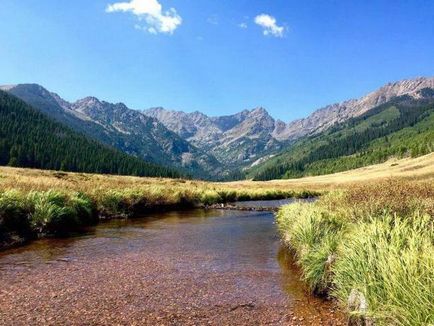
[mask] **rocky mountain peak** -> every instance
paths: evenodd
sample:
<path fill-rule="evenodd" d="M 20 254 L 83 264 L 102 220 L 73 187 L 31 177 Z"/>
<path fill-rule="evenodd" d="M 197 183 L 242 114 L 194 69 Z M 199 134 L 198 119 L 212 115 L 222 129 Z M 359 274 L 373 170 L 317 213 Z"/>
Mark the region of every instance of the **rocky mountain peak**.
<path fill-rule="evenodd" d="M 434 88 L 434 77 L 420 77 L 413 79 L 407 79 L 387 84 L 380 88 L 358 99 L 353 99 L 342 102 L 329 105 L 322 108 L 314 112 L 306 118 L 294 121 L 287 124 L 285 128 L 280 127 L 280 131 L 274 135 L 277 140 L 294 140 L 309 134 L 315 134 L 325 130 L 337 123 L 343 122 L 351 118 L 359 116 L 375 107 L 385 103 L 398 96 L 407 95 L 416 97 L 419 90 L 426 88 Z"/>
<path fill-rule="evenodd" d="M 268 111 L 264 108 L 262 107 L 258 107 L 253 109 L 249 112 L 252 114 L 257 115 L 269 115 Z"/>
<path fill-rule="evenodd" d="M 89 96 L 82 99 L 80 99 L 73 103 L 73 105 L 77 107 L 86 106 L 90 106 L 101 105 L 102 103 L 98 98 L 91 96 Z"/>
<path fill-rule="evenodd" d="M 265 121 L 274 124 L 275 121 L 270 115 L 266 109 L 262 107 L 259 107 L 254 109 L 249 112 L 248 117 L 255 119 L 257 121 Z"/>

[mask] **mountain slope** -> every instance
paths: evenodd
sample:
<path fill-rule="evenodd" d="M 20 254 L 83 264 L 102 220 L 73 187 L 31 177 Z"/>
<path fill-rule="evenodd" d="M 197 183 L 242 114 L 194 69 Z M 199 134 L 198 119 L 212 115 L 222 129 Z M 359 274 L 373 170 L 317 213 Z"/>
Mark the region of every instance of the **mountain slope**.
<path fill-rule="evenodd" d="M 157 119 L 169 129 L 196 146 L 211 153 L 222 162 L 233 169 L 258 163 L 267 159 L 269 155 L 275 154 L 301 137 L 318 134 L 337 124 L 359 116 L 397 96 L 408 95 L 412 97 L 417 96 L 417 92 L 422 89 L 434 87 L 434 78 L 417 78 L 410 80 L 404 80 L 388 84 L 373 92 L 357 100 L 351 100 L 331 105 L 316 111 L 306 118 L 288 123 L 273 119 L 264 108 L 258 108 L 250 111 L 245 110 L 233 115 L 218 117 L 210 117 L 199 112 L 188 113 L 155 108 L 143 111 L 147 115 Z"/>
<path fill-rule="evenodd" d="M 48 118 L 19 99 L 0 90 L 0 165 L 5 165 L 68 171 L 148 176 L 178 177 L 179 173 L 172 169 L 146 163 L 142 160 L 125 154 L 94 141 L 90 140 L 59 123 Z"/>
<path fill-rule="evenodd" d="M 270 116 L 266 110 L 262 108 L 258 108 L 251 110 L 245 110 L 234 115 L 215 117 L 210 117 L 199 112 L 188 113 L 177 111 L 170 111 L 159 107 L 143 111 L 147 115 L 157 119 L 169 129 L 175 132 L 179 135 L 199 148 L 211 153 L 220 161 L 226 165 L 233 168 L 249 164 L 266 154 L 279 150 L 282 146 L 282 142 L 274 139 L 272 135 L 275 128 L 275 120 Z"/>
<path fill-rule="evenodd" d="M 124 152 L 154 163 L 175 166 L 197 177 L 206 177 L 210 175 L 223 173 L 221 164 L 213 157 L 196 148 L 160 123 L 156 120 L 146 116 L 138 111 L 130 109 L 121 103 L 113 104 L 92 97 L 88 97 L 73 103 L 69 103 L 56 94 L 48 91 L 38 84 L 21 84 L 19 85 L 3 87 L 7 91 L 23 100 L 38 110 L 75 130 L 103 143 L 114 147 Z"/>
<path fill-rule="evenodd" d="M 413 94 L 397 97 L 367 112 L 360 116 L 334 126 L 326 131 L 317 135 L 303 138 L 296 143 L 288 150 L 249 170 L 247 175 L 257 180 L 267 180 L 281 178 L 286 178 L 333 173 L 385 161 L 392 156 L 402 157 L 407 155 L 416 156 L 427 154 L 434 150 L 434 89 L 423 89 Z"/>
<path fill-rule="evenodd" d="M 371 109 L 387 102 L 395 97 L 405 95 L 415 96 L 419 90 L 426 88 L 434 88 L 434 77 L 428 78 L 421 77 L 413 79 L 403 80 L 388 84 L 366 95 L 359 99 L 354 99 L 329 105 L 316 111 L 306 118 L 291 122 L 286 125 L 281 125 L 279 129 L 273 136 L 279 140 L 295 140 L 303 136 L 316 134 L 329 128 L 335 124 L 344 122 L 352 118 L 360 116 Z"/>

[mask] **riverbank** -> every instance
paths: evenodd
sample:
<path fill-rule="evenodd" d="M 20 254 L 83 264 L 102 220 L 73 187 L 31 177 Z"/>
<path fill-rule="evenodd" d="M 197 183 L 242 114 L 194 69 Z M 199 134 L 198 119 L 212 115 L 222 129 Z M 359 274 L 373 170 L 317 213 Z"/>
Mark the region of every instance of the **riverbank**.
<path fill-rule="evenodd" d="M 72 232 L 77 232 L 102 220 L 116 218 L 128 218 L 152 210 L 176 210 L 197 207 L 208 207 L 238 201 L 261 200 L 271 200 L 287 198 L 305 198 L 319 195 L 319 191 L 311 191 L 300 188 L 294 190 L 280 189 L 271 185 L 257 188 L 234 187 L 224 184 L 187 180 L 142 178 L 70 173 L 24 169 L 0 168 L 0 248 L 19 245 L 33 239 L 49 236 L 64 236 Z"/>
<path fill-rule="evenodd" d="M 350 323 L 361 325 L 434 325 L 434 185 L 432 181 L 415 183 L 405 181 L 390 180 L 351 188 L 344 191 L 331 192 L 312 204 L 295 204 L 282 207 L 277 216 L 277 222 L 283 241 L 294 255 L 312 292 L 338 299 L 342 308 L 350 315 Z"/>

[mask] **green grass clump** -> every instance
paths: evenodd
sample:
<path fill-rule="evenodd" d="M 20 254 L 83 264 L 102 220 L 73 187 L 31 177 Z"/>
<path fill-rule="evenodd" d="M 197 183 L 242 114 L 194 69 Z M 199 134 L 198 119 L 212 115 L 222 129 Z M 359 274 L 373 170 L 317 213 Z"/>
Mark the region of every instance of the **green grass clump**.
<path fill-rule="evenodd" d="M 331 283 L 331 265 L 335 259 L 337 247 L 345 225 L 343 221 L 339 216 L 331 214 L 322 208 L 304 203 L 296 203 L 282 208 L 277 215 L 278 226 L 284 240 L 295 252 L 297 263 L 302 267 L 303 277 L 313 292 L 322 294 L 326 293 Z"/>
<path fill-rule="evenodd" d="M 33 230 L 39 234 L 47 234 L 67 233 L 85 225 L 89 225 L 93 220 L 93 204 L 91 200 L 83 194 L 78 194 L 69 195 L 56 191 L 49 191 L 45 192 L 32 192 L 28 194 L 28 199 L 32 207 L 29 216 L 30 223 Z"/>
<path fill-rule="evenodd" d="M 82 193 L 70 193 L 68 194 L 57 191 L 47 191 L 45 192 L 33 191 L 26 194 L 12 190 L 0 192 L 0 240 L 5 240 L 12 235 L 16 234 L 24 240 L 43 234 L 61 234 L 76 230 L 81 227 L 95 223 L 97 219 L 96 210 L 93 200 L 88 196 Z"/>
<path fill-rule="evenodd" d="M 323 197 L 313 204 L 293 204 L 281 208 L 276 218 L 279 230 L 284 241 L 294 253 L 303 276 L 313 292 L 327 294 L 337 299 L 353 318 L 360 318 L 372 321 L 379 325 L 434 325 L 434 221 L 432 201 L 433 186 L 428 184 L 411 184 L 402 182 L 388 182 L 355 188 L 344 192 L 333 192 Z"/>
<path fill-rule="evenodd" d="M 432 220 L 428 215 L 421 216 L 415 212 L 412 219 L 399 217 L 388 214 L 373 218 L 366 222 L 357 223 L 341 242 L 336 263 L 333 268 L 335 290 L 333 294 L 345 304 L 352 290 L 355 289 L 364 295 L 368 304 L 368 313 L 380 324 L 388 325 L 392 324 L 403 325 L 429 325 L 434 323 L 434 232 Z M 356 310 L 349 313 L 358 313 Z"/>
<path fill-rule="evenodd" d="M 217 191 L 213 190 L 207 190 L 203 191 L 200 197 L 200 203 L 206 205 L 210 205 L 215 204 L 221 202 L 221 198 L 219 193 Z"/>
<path fill-rule="evenodd" d="M 23 236 L 27 235 L 31 232 L 30 225 L 28 218 L 28 204 L 25 196 L 24 196 L 18 191 L 11 190 L 0 193 L 0 238 L 5 237 L 7 233 L 13 232 Z"/>
<path fill-rule="evenodd" d="M 102 218 L 106 217 L 117 216 L 123 216 L 127 217 L 130 213 L 132 200 L 136 197 L 130 193 L 127 197 L 126 191 L 110 190 L 109 191 L 98 194 L 97 200 L 98 210 Z"/>

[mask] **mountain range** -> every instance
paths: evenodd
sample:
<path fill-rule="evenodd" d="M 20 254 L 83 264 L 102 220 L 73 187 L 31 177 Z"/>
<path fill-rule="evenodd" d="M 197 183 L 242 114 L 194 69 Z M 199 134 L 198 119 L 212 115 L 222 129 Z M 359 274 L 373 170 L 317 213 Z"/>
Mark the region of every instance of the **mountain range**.
<path fill-rule="evenodd" d="M 3 90 L 19 98 L 48 116 L 95 140 L 147 161 L 168 166 L 172 166 L 195 177 L 216 179 L 228 176 L 238 171 L 248 171 L 262 165 L 272 157 L 286 151 L 302 139 L 314 137 L 321 134 L 334 127 L 363 116 L 372 110 L 401 96 L 417 99 L 423 97 L 422 89 L 434 89 L 434 78 L 421 77 L 387 84 L 361 98 L 334 104 L 321 108 L 305 118 L 287 123 L 273 118 L 265 109 L 260 107 L 250 110 L 244 110 L 234 115 L 211 117 L 197 111 L 191 113 L 155 108 L 143 110 L 134 110 L 121 103 L 109 103 L 93 97 L 87 97 L 72 103 L 36 84 L 23 84 L 0 87 Z"/>
<path fill-rule="evenodd" d="M 19 98 L 48 116 L 91 138 L 118 149 L 128 154 L 136 156 L 146 161 L 163 165 L 172 166 L 198 177 L 205 177 L 213 173 L 221 173 L 222 169 L 218 161 L 213 157 L 205 153 L 180 137 L 175 133 L 169 130 L 157 120 L 146 116 L 139 111 L 130 109 L 121 103 L 114 104 L 99 100 L 94 97 L 87 97 L 72 103 L 63 99 L 58 95 L 36 84 L 22 84 L 11 86 L 2 86 L 1 89 Z"/>
<path fill-rule="evenodd" d="M 89 138 L 48 117 L 14 96 L 0 90 L 0 165 L 8 165 L 14 167 L 24 167 L 63 171 L 113 174 L 158 177 L 179 177 L 183 176 L 174 169 L 151 164 L 141 159 L 127 154 Z M 56 174 L 61 177 L 62 173 Z"/>
<path fill-rule="evenodd" d="M 391 157 L 414 157 L 424 155 L 434 151 L 434 88 L 423 88 L 413 93 L 394 97 L 388 101 L 371 109 L 360 115 L 334 125 L 323 131 L 311 136 L 303 137 L 291 144 L 288 148 L 269 159 L 254 166 L 246 171 L 247 176 L 256 180 L 266 180 L 328 174 L 353 169 L 386 161 Z"/>

